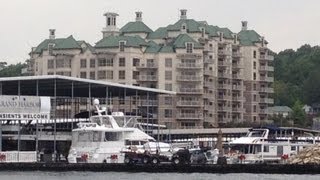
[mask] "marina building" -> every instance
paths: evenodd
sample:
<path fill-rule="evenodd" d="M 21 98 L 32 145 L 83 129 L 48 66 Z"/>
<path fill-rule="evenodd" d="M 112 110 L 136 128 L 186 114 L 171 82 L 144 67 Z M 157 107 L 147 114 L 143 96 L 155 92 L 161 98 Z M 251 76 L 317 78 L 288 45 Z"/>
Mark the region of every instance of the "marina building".
<path fill-rule="evenodd" d="M 132 98 L 139 98 L 140 104 L 128 103 L 127 97 L 120 97 L 112 102 L 112 107 L 116 110 L 129 112 L 133 109 L 146 112 L 148 119 L 157 119 L 159 123 L 171 128 L 200 128 L 216 127 L 222 124 L 231 123 L 238 123 L 246 121 L 255 122 L 263 122 L 268 121 L 268 107 L 273 105 L 273 57 L 267 46 L 268 42 L 254 30 L 249 30 L 246 21 L 242 21 L 241 32 L 233 32 L 229 29 L 211 25 L 204 21 L 195 20 L 187 17 L 187 10 L 183 9 L 178 20 L 167 26 L 152 30 L 143 21 L 142 12 L 136 12 L 134 21 L 129 22 L 120 28 L 117 24 L 118 14 L 111 12 L 105 13 L 106 23 L 102 31 L 102 38 L 94 46 L 83 40 L 78 40 L 71 36 L 57 39 L 54 28 L 49 30 L 49 38 L 44 40 L 30 52 L 30 62 L 28 72 L 33 75 L 58 75 L 110 82 L 114 82 L 126 85 L 138 86 L 176 92 L 175 95 L 160 94 L 152 97 L 146 95 Z M 158 107 L 151 112 L 149 106 Z"/>

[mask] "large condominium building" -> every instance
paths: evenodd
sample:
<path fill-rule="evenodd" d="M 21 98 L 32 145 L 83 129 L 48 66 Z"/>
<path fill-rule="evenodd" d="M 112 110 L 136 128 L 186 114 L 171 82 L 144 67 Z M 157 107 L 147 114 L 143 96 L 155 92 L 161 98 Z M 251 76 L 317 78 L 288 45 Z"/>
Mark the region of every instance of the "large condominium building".
<path fill-rule="evenodd" d="M 113 82 L 176 91 L 176 97 L 164 96 L 158 97 L 158 101 L 149 100 L 148 102 L 142 100 L 140 104 L 134 107 L 141 110 L 144 106 L 154 105 L 158 107 L 156 111 L 153 111 L 160 123 L 169 125 L 175 128 L 199 128 L 215 126 L 222 123 L 247 121 L 258 122 L 268 120 L 268 114 L 267 107 L 273 104 L 272 94 L 273 72 L 273 57 L 270 55 L 266 40 L 253 30 L 247 30 L 247 22 L 242 22 L 242 30 L 238 33 L 234 33 L 227 28 L 210 25 L 206 22 L 187 18 L 187 10 L 181 10 L 181 15 L 178 21 L 165 27 L 161 27 L 154 31 L 147 26 L 142 20 L 142 12 L 136 12 L 136 20 L 128 23 L 119 29 L 116 23 L 117 13 L 106 13 L 106 26 L 102 29 L 103 38 L 92 47 L 88 42 L 75 40 L 73 36 L 65 38 L 55 38 L 55 30 L 50 30 L 49 38 L 40 43 L 30 54 L 32 71 L 36 75 L 46 75 L 55 74 Z"/>

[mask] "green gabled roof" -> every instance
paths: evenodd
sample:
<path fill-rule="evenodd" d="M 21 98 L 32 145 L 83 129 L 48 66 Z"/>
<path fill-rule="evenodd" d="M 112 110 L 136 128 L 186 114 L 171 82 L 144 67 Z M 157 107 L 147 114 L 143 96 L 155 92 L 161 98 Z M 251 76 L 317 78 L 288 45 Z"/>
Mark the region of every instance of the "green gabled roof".
<path fill-rule="evenodd" d="M 120 32 L 123 33 L 152 33 L 153 31 L 146 25 L 141 21 L 137 21 L 133 22 L 129 22 L 124 26 L 120 29 Z"/>
<path fill-rule="evenodd" d="M 139 36 L 125 36 L 122 35 L 118 36 L 109 36 L 104 38 L 96 43 L 95 48 L 112 48 L 119 47 L 119 43 L 120 41 L 124 41 L 126 42 L 125 46 L 128 47 L 134 47 L 147 46 L 147 43 Z"/>
<path fill-rule="evenodd" d="M 56 43 L 54 47 L 54 49 L 82 49 L 80 45 L 78 43 L 73 37 L 72 35 L 67 38 L 63 40 Z"/>
<path fill-rule="evenodd" d="M 223 34 L 224 38 L 229 39 L 233 39 L 233 34 L 232 36 L 233 33 L 230 29 L 226 28 L 220 28 L 220 31 L 224 33 Z"/>
<path fill-rule="evenodd" d="M 238 37 L 240 41 L 240 44 L 247 46 L 254 45 L 254 43 L 259 42 L 261 41 L 261 37 L 256 31 L 252 30 L 243 30 L 238 33 Z"/>
<path fill-rule="evenodd" d="M 218 36 L 218 33 L 220 29 L 218 26 L 214 26 L 210 25 L 208 26 L 207 26 L 206 30 L 209 34 L 209 36 L 213 37 Z"/>
<path fill-rule="evenodd" d="M 172 25 L 167 26 L 167 30 L 170 31 L 179 31 L 181 30 L 182 24 L 186 24 L 187 31 L 188 33 L 197 32 L 201 32 L 200 27 L 204 27 L 203 24 L 196 21 L 192 19 L 180 19 L 179 21 Z"/>
<path fill-rule="evenodd" d="M 80 47 L 83 43 L 84 44 L 87 46 L 84 48 L 82 48 L 83 50 L 84 51 L 88 49 L 89 51 L 94 52 L 95 52 L 95 51 L 94 47 L 90 44 L 82 40 L 76 42 L 79 44 Z"/>
<path fill-rule="evenodd" d="M 81 47 L 77 41 L 72 37 L 74 36 L 70 36 L 67 38 L 63 38 L 51 39 L 47 39 L 42 42 L 37 46 L 35 51 L 33 52 L 36 53 L 40 53 L 44 50 L 47 50 L 49 44 L 54 44 L 54 49 L 81 49 Z"/>
<path fill-rule="evenodd" d="M 179 34 L 181 35 L 177 36 L 178 37 L 174 40 L 173 45 L 176 48 L 186 48 L 186 45 L 184 45 L 188 42 L 192 42 L 194 44 L 194 48 L 203 48 L 203 46 L 202 46 L 196 41 L 188 35 L 186 34 Z"/>
<path fill-rule="evenodd" d="M 148 46 L 145 51 L 145 53 L 158 53 L 161 47 L 162 46 L 160 46 L 153 41 L 150 41 L 146 44 L 148 44 Z"/>
<path fill-rule="evenodd" d="M 162 46 L 160 50 L 158 51 L 161 53 L 171 53 L 175 52 L 173 47 L 171 46 Z"/>
<path fill-rule="evenodd" d="M 162 39 L 167 37 L 167 28 L 165 27 L 161 27 L 159 28 L 155 31 L 149 34 L 147 38 L 150 39 Z"/>

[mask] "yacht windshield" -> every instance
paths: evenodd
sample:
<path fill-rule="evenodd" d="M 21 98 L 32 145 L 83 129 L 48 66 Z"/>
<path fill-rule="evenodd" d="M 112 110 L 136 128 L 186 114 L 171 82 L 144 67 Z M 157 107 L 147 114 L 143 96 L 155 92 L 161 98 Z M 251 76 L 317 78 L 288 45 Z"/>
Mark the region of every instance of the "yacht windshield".
<path fill-rule="evenodd" d="M 101 138 L 102 136 L 101 132 L 93 131 L 76 131 L 78 132 L 73 132 L 73 137 L 72 137 L 74 142 L 101 142 Z"/>
<path fill-rule="evenodd" d="M 249 133 L 249 137 L 263 137 L 264 133 L 264 131 L 252 131 Z"/>

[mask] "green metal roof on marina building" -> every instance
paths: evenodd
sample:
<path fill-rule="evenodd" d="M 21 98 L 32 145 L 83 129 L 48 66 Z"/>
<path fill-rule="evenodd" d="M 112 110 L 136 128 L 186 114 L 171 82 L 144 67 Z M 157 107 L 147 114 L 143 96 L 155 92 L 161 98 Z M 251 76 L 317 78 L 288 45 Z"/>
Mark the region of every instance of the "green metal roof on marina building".
<path fill-rule="evenodd" d="M 152 33 L 153 31 L 145 24 L 141 21 L 136 21 L 134 22 L 129 22 L 120 29 L 120 32 L 123 33 Z"/>
<path fill-rule="evenodd" d="M 186 48 L 186 43 L 188 42 L 192 42 L 194 44 L 194 48 L 203 48 L 203 46 L 202 46 L 196 41 L 188 35 L 186 34 L 181 34 L 178 36 L 177 37 L 174 42 L 173 45 L 176 48 Z"/>
<path fill-rule="evenodd" d="M 213 37 L 217 37 L 219 36 L 218 32 L 222 32 L 223 33 L 223 37 L 227 39 L 232 39 L 233 37 L 232 35 L 233 33 L 230 29 L 226 28 L 221 28 L 217 26 L 209 25 L 208 25 L 206 30 L 209 34 L 209 36 Z"/>
<path fill-rule="evenodd" d="M 187 32 L 191 33 L 194 32 L 201 32 L 200 26 L 201 27 L 203 27 L 203 24 L 196 21 L 192 19 L 180 19 L 179 21 L 172 25 L 167 26 L 167 30 L 170 31 L 180 31 L 183 24 L 186 24 Z"/>
<path fill-rule="evenodd" d="M 147 38 L 150 39 L 162 39 L 167 37 L 167 28 L 165 27 L 161 27 L 159 28 L 155 31 L 149 34 Z"/>
<path fill-rule="evenodd" d="M 95 51 L 94 47 L 90 44 L 84 41 L 85 40 L 81 40 L 76 42 L 79 44 L 80 47 L 83 43 L 84 45 L 85 43 L 86 47 L 81 49 L 85 50 L 84 51 L 88 49 L 89 51 L 94 52 L 95 52 Z"/>
<path fill-rule="evenodd" d="M 159 49 L 159 53 L 174 53 L 175 52 L 173 47 L 171 46 L 162 46 L 160 50 Z"/>
<path fill-rule="evenodd" d="M 96 43 L 95 48 L 112 48 L 119 47 L 119 43 L 120 41 L 124 41 L 126 42 L 125 46 L 128 47 L 134 47 L 147 46 L 147 42 L 139 36 L 125 36 L 122 35 L 118 36 L 109 36 L 102 39 Z"/>
<path fill-rule="evenodd" d="M 243 30 L 238 33 L 238 37 L 240 41 L 241 46 L 242 45 L 249 46 L 254 45 L 254 43 L 259 42 L 261 41 L 261 37 L 256 31 L 252 30 Z"/>
<path fill-rule="evenodd" d="M 147 49 L 146 47 L 145 53 L 158 53 L 161 48 L 161 46 L 160 46 L 153 41 L 150 41 L 147 43 L 148 45 Z"/>
<path fill-rule="evenodd" d="M 81 49 L 81 47 L 78 43 L 73 37 L 71 34 L 70 36 L 66 38 L 48 39 L 45 40 L 38 45 L 35 50 L 34 53 L 40 53 L 44 50 L 48 49 L 48 45 L 50 44 L 54 44 L 53 50 L 54 49 Z"/>

